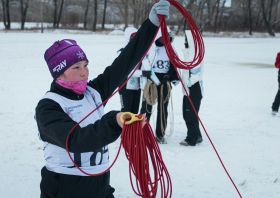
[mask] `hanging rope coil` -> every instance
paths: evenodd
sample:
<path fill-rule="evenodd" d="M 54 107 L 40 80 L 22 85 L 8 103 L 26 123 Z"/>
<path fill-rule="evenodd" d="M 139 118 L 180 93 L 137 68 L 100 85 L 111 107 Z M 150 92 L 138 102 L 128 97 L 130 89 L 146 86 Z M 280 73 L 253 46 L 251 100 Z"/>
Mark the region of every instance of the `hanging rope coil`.
<path fill-rule="evenodd" d="M 146 124 L 143 129 L 141 122 L 135 122 L 129 125 L 124 125 L 122 135 L 121 144 L 124 148 L 126 157 L 129 161 L 129 167 L 130 179 L 133 190 L 135 194 L 144 198 L 155 198 L 158 190 L 158 184 L 160 184 L 161 190 L 161 197 L 164 198 L 171 197 L 172 193 L 172 185 L 170 176 L 164 163 L 162 157 L 158 144 L 155 138 L 151 127 L 148 122 Z M 154 170 L 151 173 L 150 169 Z M 134 185 L 135 182 L 136 188 Z"/>
<path fill-rule="evenodd" d="M 165 84 L 161 84 L 160 91 L 160 98 L 162 98 L 158 101 L 160 101 L 159 107 L 160 105 L 160 114 L 161 126 L 161 130 L 162 134 L 165 138 L 166 135 L 166 131 L 165 133 L 166 129 L 167 121 L 165 115 L 166 115 L 164 107 L 164 104 L 169 101 L 169 99 L 171 95 L 171 84 L 168 80 Z M 162 97 L 164 97 L 163 95 L 163 91 L 165 90 L 163 90 L 166 85 L 167 93 L 167 94 L 165 98 Z M 171 132 L 168 136 L 169 139 L 171 136 L 170 134 L 174 132 Z"/>
<path fill-rule="evenodd" d="M 170 139 L 174 131 L 174 121 L 173 110 L 172 95 L 172 91 L 171 84 L 168 80 L 166 83 L 167 84 L 162 84 L 160 90 L 160 99 L 161 97 L 160 104 L 159 103 L 160 107 L 161 130 L 162 134 L 165 138 L 166 139 Z M 169 101 L 170 97 L 171 99 L 171 104 L 167 105 L 170 107 L 169 115 L 170 121 L 170 131 L 168 135 L 166 132 L 166 127 L 167 123 L 165 115 L 166 115 L 164 107 L 164 104 Z M 167 94 L 165 98 L 163 98 L 163 92 L 164 86 L 166 86 L 167 92 Z"/>
<path fill-rule="evenodd" d="M 161 29 L 164 46 L 166 50 L 166 52 L 171 62 L 176 68 L 183 69 L 187 69 L 189 70 L 199 65 L 202 61 L 204 57 L 205 52 L 203 39 L 201 34 L 199 30 L 191 16 L 187 11 L 180 3 L 175 0 L 167 0 L 170 4 L 176 8 L 183 16 L 187 22 L 193 37 L 195 53 L 192 61 L 188 62 L 181 61 L 173 49 L 168 34 L 166 21 L 164 16 L 160 15 L 159 16 L 160 25 Z"/>
<path fill-rule="evenodd" d="M 155 103 L 156 105 L 157 99 L 158 101 L 158 96 L 157 87 L 155 83 L 151 81 L 147 81 L 147 83 L 146 83 L 143 91 L 143 95 L 145 99 L 147 104 L 153 106 Z M 147 108 L 146 109 L 147 111 Z"/>
<path fill-rule="evenodd" d="M 159 103 L 160 118 L 156 118 L 161 120 L 161 130 L 162 134 L 166 139 L 170 139 L 173 133 L 174 129 L 174 122 L 173 109 L 172 98 L 171 100 L 171 104 L 167 106 L 171 106 L 170 111 L 169 110 L 171 116 L 169 116 L 170 120 L 170 133 L 166 135 L 166 120 L 164 106 L 165 103 L 168 102 L 171 97 L 171 93 L 172 87 L 171 89 L 171 84 L 168 80 L 165 84 L 158 85 L 160 86 L 160 93 L 158 93 L 156 84 L 151 81 L 148 81 L 145 86 L 143 91 L 143 95 L 145 99 L 146 103 L 146 110 L 150 115 L 153 111 L 150 112 L 147 107 L 147 105 L 148 105 L 152 106 L 156 104 L 156 102 L 160 102 Z M 163 92 L 164 86 L 166 86 L 167 92 L 167 94 L 165 98 L 163 98 Z"/>

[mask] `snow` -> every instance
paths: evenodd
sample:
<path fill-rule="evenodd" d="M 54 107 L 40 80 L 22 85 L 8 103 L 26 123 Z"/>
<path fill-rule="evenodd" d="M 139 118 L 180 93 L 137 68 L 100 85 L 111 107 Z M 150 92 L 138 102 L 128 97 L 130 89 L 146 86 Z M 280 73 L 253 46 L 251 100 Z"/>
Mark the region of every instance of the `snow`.
<path fill-rule="evenodd" d="M 26 22 L 24 26 L 24 27 L 28 29 L 31 28 L 41 28 L 41 22 Z M 11 22 L 11 29 L 20 29 L 21 27 L 21 22 Z M 51 28 L 53 27 L 53 23 L 43 23 L 43 27 L 46 28 Z M 4 23 L 2 21 L 0 24 L 0 29 L 3 29 L 1 30 L 5 29 Z"/>
<path fill-rule="evenodd" d="M 243 197 L 249 198 L 280 197 L 280 132 L 280 117 L 271 117 L 271 106 L 278 88 L 277 77 L 277 71 L 273 66 L 277 52 L 279 52 L 279 38 L 204 38 L 206 51 L 204 79 L 205 93 L 199 113 L 202 121 L 224 164 Z M 52 79 L 43 57 L 45 50 L 55 41 L 67 38 L 75 39 L 85 52 L 90 62 L 89 66 L 91 79 L 103 71 L 105 67 L 111 64 L 116 56 L 116 52 L 125 44 L 125 36 L 115 35 L 107 35 L 35 33 L 8 33 L 0 32 L 1 81 L 0 88 L 1 93 L 0 102 L 0 124 L 1 128 L 0 139 L 1 166 L 0 183 L 0 197 L 19 198 L 34 198 L 39 197 L 40 171 L 44 164 L 42 145 L 37 136 L 38 131 L 33 117 L 36 105 L 40 99 L 49 89 Z M 183 197 L 232 198 L 239 197 L 221 165 L 207 137 L 201 128 L 204 140 L 201 144 L 194 147 L 179 146 L 179 142 L 185 138 L 186 128 L 182 116 L 182 99 L 181 84 L 172 89 L 175 127 L 173 135 L 166 145 L 160 145 L 163 158 L 172 179 L 173 189 L 173 198 Z M 122 150 L 116 163 L 111 170 L 111 185 L 116 189 L 115 197 L 125 197 L 132 198 L 137 197 L 132 190 L 129 179 L 128 162 Z M 116 110 L 120 109 L 119 97 L 117 93 L 107 104 L 105 111 Z M 114 159 L 120 142 L 119 138 L 117 141 L 109 145 L 111 162 Z M 184 37 L 176 37 L 174 44 L 181 58 L 182 52 Z"/>
<path fill-rule="evenodd" d="M 112 31 L 108 34 L 111 35 L 125 35 L 124 32 L 124 31 L 119 30 L 116 30 Z"/>

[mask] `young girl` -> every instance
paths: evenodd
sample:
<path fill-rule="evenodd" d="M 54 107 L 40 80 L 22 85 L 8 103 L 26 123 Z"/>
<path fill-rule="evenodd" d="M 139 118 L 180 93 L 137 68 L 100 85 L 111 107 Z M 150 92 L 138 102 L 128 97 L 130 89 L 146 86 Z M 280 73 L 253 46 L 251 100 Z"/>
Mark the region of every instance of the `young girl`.
<path fill-rule="evenodd" d="M 55 42 L 45 53 L 45 58 L 51 74 L 54 80 L 51 85 L 50 91 L 45 94 L 36 107 L 36 112 L 35 116 L 37 123 L 40 138 L 44 144 L 45 167 L 41 170 L 42 178 L 40 186 L 42 198 L 52 197 L 83 198 L 93 197 L 102 198 L 109 198 L 113 197 L 114 189 L 110 187 L 110 173 L 109 171 L 99 176 L 91 177 L 87 176 L 81 172 L 74 166 L 69 157 L 66 150 L 66 138 L 70 131 L 78 122 L 110 96 L 113 92 L 124 80 L 134 67 L 140 60 L 148 48 L 157 30 L 157 26 L 159 25 L 158 14 L 164 15 L 168 18 L 170 5 L 167 1 L 163 0 L 153 6 L 149 18 L 143 24 L 136 35 L 125 48 L 119 57 L 96 78 L 88 82 L 88 60 L 83 50 L 77 45 L 76 41 L 67 39 Z M 71 155 L 78 166 L 87 173 L 94 174 L 101 173 L 109 167 L 109 154 L 107 145 L 115 141 L 121 133 L 122 129 L 122 124 L 120 121 L 121 112 L 114 111 L 104 114 L 104 105 L 92 114 L 73 130 L 69 138 L 68 147 Z"/>
<path fill-rule="evenodd" d="M 174 67 L 170 61 L 166 53 L 163 43 L 161 32 L 161 30 L 159 30 L 154 43 L 149 52 L 148 57 L 150 65 L 155 73 L 155 77 L 153 80 L 157 86 L 158 99 L 157 102 L 158 103 L 157 108 L 156 134 L 157 142 L 161 144 L 166 144 L 167 142 L 164 137 L 165 131 L 167 124 L 168 112 L 167 114 L 168 100 L 164 103 L 166 96 L 168 95 L 167 82 L 172 82 L 176 85 L 180 82 Z M 147 103 L 145 98 L 143 97 L 142 105 L 140 113 L 146 113 L 149 122 L 152 111 L 152 106 Z M 171 35 L 171 30 L 167 27 L 170 38 L 171 43 L 174 39 Z M 157 84 L 155 80 L 159 81 L 161 83 Z M 161 94 L 161 88 L 163 84 L 163 90 Z M 161 106 L 163 102 L 163 109 Z M 161 129 L 163 125 L 163 130 Z M 173 49 L 175 49 L 174 47 L 173 45 Z"/>

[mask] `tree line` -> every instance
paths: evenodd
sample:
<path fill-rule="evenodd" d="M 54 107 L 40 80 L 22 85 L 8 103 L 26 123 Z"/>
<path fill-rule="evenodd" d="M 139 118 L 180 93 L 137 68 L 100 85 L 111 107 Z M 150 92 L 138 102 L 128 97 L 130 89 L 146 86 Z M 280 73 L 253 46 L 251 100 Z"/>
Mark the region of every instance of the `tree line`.
<path fill-rule="evenodd" d="M 0 9 L 0 21 L 3 21 L 6 30 L 11 29 L 11 22 L 20 22 L 22 31 L 26 22 L 37 22 L 52 23 L 54 28 L 77 28 L 78 23 L 84 25 L 79 28 L 88 29 L 94 31 L 98 31 L 97 24 L 101 24 L 101 29 L 105 29 L 105 24 L 124 24 L 125 28 L 131 23 L 135 27 L 139 27 L 148 16 L 151 8 L 154 4 L 154 0 L 1 0 Z M 206 31 L 212 31 L 215 33 L 222 31 L 247 31 L 250 35 L 254 31 L 267 31 L 271 36 L 275 35 L 274 31 L 280 31 L 279 0 L 178 0 L 187 10 L 192 16 L 201 32 Z M 171 7 L 170 16 L 168 23 L 178 33 L 184 29 L 188 29 L 188 25 L 180 13 L 173 7 Z"/>

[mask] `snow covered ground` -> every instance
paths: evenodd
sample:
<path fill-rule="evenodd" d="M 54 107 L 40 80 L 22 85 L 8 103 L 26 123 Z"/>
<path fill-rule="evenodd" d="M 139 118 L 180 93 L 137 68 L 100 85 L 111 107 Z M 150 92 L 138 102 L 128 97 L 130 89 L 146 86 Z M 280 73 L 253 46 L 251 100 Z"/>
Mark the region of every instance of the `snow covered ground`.
<path fill-rule="evenodd" d="M 200 114 L 203 123 L 222 159 L 228 171 L 244 198 L 280 198 L 280 117 L 271 117 L 271 105 L 278 89 L 277 76 L 277 71 L 273 66 L 280 42 L 279 38 L 205 38 L 206 53 L 205 58 L 205 72 L 204 76 L 205 94 L 202 103 Z M 109 35 L 91 35 L 39 33 L 8 33 L 0 32 L 0 58 L 1 62 L 0 83 L 0 155 L 1 159 L 0 172 L 0 197 L 11 198 L 39 198 L 40 171 L 44 164 L 42 145 L 38 138 L 36 124 L 33 118 L 36 104 L 49 88 L 52 80 L 43 56 L 45 51 L 54 41 L 66 38 L 75 39 L 84 50 L 89 60 L 90 78 L 93 78 L 114 60 L 117 50 L 124 45 L 124 36 Z M 204 142 L 194 147 L 185 147 L 178 144 L 186 136 L 186 128 L 182 116 L 182 99 L 181 84 L 173 88 L 174 117 L 175 127 L 174 133 L 167 145 L 160 145 L 162 155 L 172 179 L 173 189 L 173 197 L 218 198 L 235 198 L 239 197 L 221 165 L 207 137 L 202 130 Z M 137 197 L 132 190 L 129 179 L 128 162 L 122 151 L 116 163 L 111 170 L 111 185 L 116 188 L 115 196 L 122 198 L 132 198 Z M 108 103 L 105 110 L 120 109 L 119 97 L 117 93 Z M 109 145 L 111 162 L 115 156 L 121 139 Z M 184 38 L 179 36 L 175 40 L 175 46 L 181 58 Z"/>
<path fill-rule="evenodd" d="M 93 35 L 100 34 L 119 35 L 123 35 L 124 34 L 123 29 L 125 25 L 126 24 L 105 24 L 105 30 L 101 31 L 93 32 L 91 30 L 63 29 L 67 27 L 61 25 L 60 23 L 60 29 L 52 29 L 53 25 L 52 23 L 43 23 L 44 31 L 44 33 L 63 34 L 89 34 Z M 229 31 L 216 33 L 211 32 L 207 32 L 203 31 L 203 37 L 216 37 L 239 38 L 271 38 L 271 36 L 266 32 L 255 32 L 253 31 L 252 35 L 249 35 L 248 32 L 233 32 Z M 39 22 L 26 22 L 25 25 L 25 30 L 20 30 L 21 26 L 21 23 L 17 22 L 11 22 L 11 30 L 7 31 L 8 32 L 14 32 L 18 31 L 18 33 L 40 33 L 41 23 Z M 6 32 L 5 27 L 3 22 L 0 22 L 0 31 Z M 84 23 L 78 23 L 80 24 L 76 24 L 75 28 L 83 28 Z M 101 24 L 97 24 L 97 29 L 99 29 L 103 26 Z M 276 38 L 280 38 L 280 32 L 275 35 Z M 176 30 L 179 28 L 176 25 L 172 27 Z M 179 34 L 179 35 L 183 35 L 182 30 Z M 133 24 L 129 24 L 128 26 L 133 26 Z M 69 28 L 73 28 L 71 25 Z"/>

